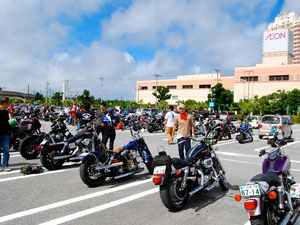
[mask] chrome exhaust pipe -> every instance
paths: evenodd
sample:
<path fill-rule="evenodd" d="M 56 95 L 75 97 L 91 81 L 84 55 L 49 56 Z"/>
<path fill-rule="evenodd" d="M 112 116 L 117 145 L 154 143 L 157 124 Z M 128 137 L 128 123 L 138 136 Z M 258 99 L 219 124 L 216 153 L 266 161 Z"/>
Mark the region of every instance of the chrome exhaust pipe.
<path fill-rule="evenodd" d="M 292 211 L 289 211 L 289 213 L 287 215 L 282 221 L 280 225 L 288 225 L 292 216 Z"/>
<path fill-rule="evenodd" d="M 96 170 L 109 169 L 109 168 L 118 167 L 123 165 L 123 162 L 118 162 L 120 163 L 115 163 L 110 165 L 98 166 L 94 169 Z"/>
<path fill-rule="evenodd" d="M 114 177 L 115 180 L 118 179 L 129 176 L 134 174 L 134 172 L 130 172 L 128 173 L 122 174 Z"/>

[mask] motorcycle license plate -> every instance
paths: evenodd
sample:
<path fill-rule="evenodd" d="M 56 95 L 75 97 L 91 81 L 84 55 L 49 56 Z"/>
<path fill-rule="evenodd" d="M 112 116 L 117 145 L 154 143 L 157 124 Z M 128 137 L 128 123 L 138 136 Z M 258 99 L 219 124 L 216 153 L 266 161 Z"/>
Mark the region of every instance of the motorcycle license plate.
<path fill-rule="evenodd" d="M 166 166 L 156 166 L 154 169 L 153 175 L 164 175 L 166 171 Z"/>
<path fill-rule="evenodd" d="M 46 144 L 47 140 L 43 140 L 40 144 L 42 146 Z"/>
<path fill-rule="evenodd" d="M 242 197 L 247 197 L 260 196 L 261 194 L 260 188 L 258 184 L 250 184 L 252 185 L 247 185 L 239 186 L 240 193 Z"/>

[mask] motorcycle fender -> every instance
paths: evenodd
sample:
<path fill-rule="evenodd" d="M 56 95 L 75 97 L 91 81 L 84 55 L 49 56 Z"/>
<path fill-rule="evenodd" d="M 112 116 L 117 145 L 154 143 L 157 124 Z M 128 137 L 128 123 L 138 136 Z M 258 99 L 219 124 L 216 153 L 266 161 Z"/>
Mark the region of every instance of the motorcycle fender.
<path fill-rule="evenodd" d="M 162 184 L 161 182 L 160 186 L 164 186 L 167 185 L 168 178 L 173 174 L 171 171 L 167 171 L 167 173 L 163 176 L 162 180 Z"/>
<path fill-rule="evenodd" d="M 84 163 L 89 159 L 96 159 L 98 161 L 103 162 L 107 160 L 107 156 L 103 153 L 98 151 L 94 151 L 92 152 L 91 152 L 87 155 L 86 156 L 81 158 L 81 162 Z"/>
<path fill-rule="evenodd" d="M 261 198 L 250 198 L 247 200 L 256 200 L 257 202 L 257 206 L 255 210 L 250 210 L 252 211 L 247 210 L 247 212 L 250 218 L 250 216 L 260 216 L 262 214 L 263 210 L 263 199 Z"/>

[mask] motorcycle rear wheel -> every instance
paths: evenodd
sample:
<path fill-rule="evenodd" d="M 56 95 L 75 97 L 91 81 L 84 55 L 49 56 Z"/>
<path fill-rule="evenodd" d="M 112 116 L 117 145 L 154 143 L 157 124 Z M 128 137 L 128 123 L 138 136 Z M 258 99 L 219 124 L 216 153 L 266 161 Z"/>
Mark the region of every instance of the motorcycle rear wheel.
<path fill-rule="evenodd" d="M 160 196 L 163 203 L 170 211 L 178 211 L 182 209 L 185 205 L 189 197 L 189 194 L 186 188 L 184 190 L 180 190 L 181 184 L 181 177 L 170 176 L 166 185 L 160 186 Z"/>
<path fill-rule="evenodd" d="M 52 147 L 48 147 L 43 153 L 40 158 L 42 165 L 49 170 L 56 170 L 61 169 L 61 168 L 65 161 L 64 159 L 58 160 L 54 160 L 53 158 L 54 156 L 58 156 L 60 154 L 57 154 L 57 149 L 56 149 Z"/>
<path fill-rule="evenodd" d="M 80 169 L 80 175 L 81 179 L 84 183 L 90 187 L 96 187 L 100 186 L 105 182 L 106 178 L 106 176 L 98 176 L 94 173 L 101 173 L 95 171 L 95 166 L 96 168 L 97 164 L 96 160 L 88 159 L 84 162 L 86 163 L 81 164 Z"/>
<path fill-rule="evenodd" d="M 22 156 L 23 157 L 28 160 L 32 159 L 36 159 L 39 155 L 40 153 L 41 152 L 35 149 L 38 144 L 37 142 L 36 144 L 36 137 L 34 136 L 26 136 L 21 142 L 19 146 L 19 151 Z"/>

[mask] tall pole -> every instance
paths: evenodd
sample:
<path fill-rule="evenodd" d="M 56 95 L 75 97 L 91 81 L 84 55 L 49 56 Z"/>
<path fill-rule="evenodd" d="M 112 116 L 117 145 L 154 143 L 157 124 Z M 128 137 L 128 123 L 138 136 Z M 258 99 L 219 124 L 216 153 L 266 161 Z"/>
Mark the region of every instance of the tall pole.
<path fill-rule="evenodd" d="M 47 82 L 46 83 L 46 101 L 48 104 L 49 90 L 49 84 L 51 83 Z"/>
<path fill-rule="evenodd" d="M 219 82 L 219 75 L 220 69 L 215 69 L 215 70 L 217 74 L 217 85 Z"/>
<path fill-rule="evenodd" d="M 101 104 L 103 101 L 103 86 L 104 88 L 103 83 L 104 78 L 103 77 L 99 77 L 99 78 L 101 81 Z"/>
<path fill-rule="evenodd" d="M 156 91 L 157 93 L 158 81 L 158 77 L 162 76 L 158 74 L 156 74 L 152 75 L 156 78 Z M 155 103 L 155 108 L 157 108 L 157 97 Z"/>
<path fill-rule="evenodd" d="M 27 93 L 29 96 L 30 87 L 28 83 L 27 88 Z"/>

